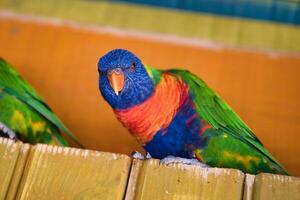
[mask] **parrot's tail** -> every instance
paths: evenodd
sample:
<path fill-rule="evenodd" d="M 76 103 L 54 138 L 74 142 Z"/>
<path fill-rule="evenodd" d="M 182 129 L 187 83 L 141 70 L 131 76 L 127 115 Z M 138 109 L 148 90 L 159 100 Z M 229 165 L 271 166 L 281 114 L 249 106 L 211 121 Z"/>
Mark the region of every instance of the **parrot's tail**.
<path fill-rule="evenodd" d="M 288 175 L 290 174 L 286 171 L 288 170 L 286 170 L 280 165 L 279 165 L 276 163 L 277 164 L 273 165 L 274 170 L 276 174 Z"/>
<path fill-rule="evenodd" d="M 51 142 L 52 146 L 53 145 L 65 146 L 63 147 L 69 146 L 67 140 L 66 142 L 66 138 L 65 140 L 59 132 L 55 133 L 57 132 L 55 132 L 52 138 L 53 138 Z"/>

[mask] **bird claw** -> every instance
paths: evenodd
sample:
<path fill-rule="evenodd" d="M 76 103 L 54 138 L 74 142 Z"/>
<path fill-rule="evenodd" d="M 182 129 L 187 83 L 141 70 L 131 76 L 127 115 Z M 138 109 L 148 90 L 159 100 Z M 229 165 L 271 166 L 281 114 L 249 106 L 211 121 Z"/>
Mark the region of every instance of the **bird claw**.
<path fill-rule="evenodd" d="M 4 124 L 0 122 L 0 136 L 2 137 L 6 137 L 8 138 L 16 141 L 17 139 L 17 137 L 15 133 L 5 125 Z"/>
<path fill-rule="evenodd" d="M 133 151 L 135 152 L 132 152 L 131 156 L 136 159 L 138 159 L 143 160 L 152 158 L 150 154 L 147 152 L 146 156 L 144 156 L 139 152 L 137 151 Z"/>
<path fill-rule="evenodd" d="M 144 160 L 145 158 L 140 152 L 136 151 L 135 151 L 131 153 L 131 156 L 136 159 Z"/>
<path fill-rule="evenodd" d="M 146 159 L 151 159 L 152 158 L 149 152 L 147 152 L 146 155 Z"/>
<path fill-rule="evenodd" d="M 160 160 L 160 163 L 167 165 L 173 164 L 174 163 L 178 163 L 190 165 L 194 165 L 199 166 L 205 168 L 209 167 L 209 166 L 203 163 L 196 159 L 190 159 L 178 157 L 170 156 L 168 156 Z"/>

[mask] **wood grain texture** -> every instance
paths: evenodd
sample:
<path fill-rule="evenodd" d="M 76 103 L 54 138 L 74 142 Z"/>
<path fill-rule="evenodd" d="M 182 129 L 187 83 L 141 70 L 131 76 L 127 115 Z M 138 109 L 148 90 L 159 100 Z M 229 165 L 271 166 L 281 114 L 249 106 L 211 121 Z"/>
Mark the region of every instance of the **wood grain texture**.
<path fill-rule="evenodd" d="M 241 19 L 237 17 L 230 17 L 201 13 L 177 11 L 173 9 L 166 9 L 148 6 L 143 6 L 135 4 L 119 3 L 115 2 L 111 3 L 108 1 L 91 1 L 79 0 L 75 1 L 63 0 L 49 0 L 45 1 L 35 0 L 18 1 L 6 0 L 0 0 L 0 8 L 22 13 L 27 13 L 53 17 L 86 23 L 90 23 L 136 30 L 181 36 L 195 38 L 208 41 L 213 41 L 236 46 L 242 46 L 261 49 L 275 49 L 293 52 L 300 52 L 300 36 L 299 38 L 300 30 L 299 26 L 295 26 L 250 19 Z M 241 6 L 239 9 L 244 10 Z"/>
<path fill-rule="evenodd" d="M 129 157 L 124 155 L 115 154 L 100 152 L 70 148 L 65 148 L 54 146 L 42 145 L 38 145 L 33 147 L 29 157 L 29 162 L 26 167 L 18 192 L 17 199 L 91 199 L 104 199 L 119 200 L 123 199 L 124 194 L 131 161 Z"/>
<path fill-rule="evenodd" d="M 249 174 L 245 174 L 244 186 L 243 193 L 243 200 L 252 200 L 253 198 L 253 192 L 255 179 L 255 175 Z"/>
<path fill-rule="evenodd" d="M 159 160 L 153 159 L 142 160 L 134 159 L 130 168 L 131 159 L 125 155 L 70 148 L 66 148 L 41 144 L 33 146 L 19 142 L 15 143 L 11 140 L 0 138 L 0 199 L 8 200 L 13 199 L 52 199 L 91 199 L 116 200 L 120 199 L 131 200 L 142 200 L 153 199 L 166 200 L 170 199 L 183 200 L 215 200 L 219 199 L 226 200 L 242 199 L 247 200 L 264 200 L 268 199 L 277 200 L 287 199 L 292 200 L 300 200 L 300 177 L 294 177 L 262 173 L 256 176 L 244 173 L 233 169 L 203 168 L 196 166 L 178 164 L 162 165 Z"/>
<path fill-rule="evenodd" d="M 97 63 L 100 56 L 114 48 L 126 48 L 136 53 L 146 64 L 158 68 L 169 68 L 180 67 L 190 70 L 207 82 L 210 87 L 220 94 L 253 130 L 266 147 L 282 164 L 292 175 L 300 175 L 300 161 L 299 157 L 300 145 L 299 137 L 300 123 L 300 78 L 300 57 L 292 55 L 271 54 L 245 50 L 218 47 L 186 45 L 146 38 L 103 32 L 101 28 L 83 26 L 79 25 L 69 25 L 63 21 L 30 20 L 15 18 L 0 18 L 0 56 L 15 66 L 18 71 L 29 81 L 44 98 L 54 111 L 82 142 L 89 149 L 130 154 L 134 150 L 142 150 L 134 139 L 122 125 L 118 122 L 111 109 L 99 94 L 98 85 Z"/>
<path fill-rule="evenodd" d="M 16 196 L 17 191 L 22 177 L 30 150 L 30 146 L 31 147 L 29 144 L 25 144 L 21 143 L 21 145 L 19 149 L 19 154 L 14 171 L 9 187 L 5 200 L 14 200 Z"/>
<path fill-rule="evenodd" d="M 0 137 L 0 199 L 5 199 L 6 195 L 8 191 L 9 185 L 13 176 L 14 169 L 17 162 L 17 161 L 19 154 L 20 143 L 16 143 L 12 140 Z"/>
<path fill-rule="evenodd" d="M 253 199 L 254 200 L 300 200 L 300 178 L 298 177 L 285 176 L 281 175 L 276 175 L 263 173 L 256 176 L 255 181 Z"/>
<path fill-rule="evenodd" d="M 196 200 L 215 200 L 219 199 L 226 200 L 238 200 L 242 198 L 243 183 L 244 179 L 244 174 L 238 170 L 210 168 L 201 168 L 197 166 L 174 164 L 168 166 L 160 164 L 159 160 L 152 159 L 144 161 L 141 165 L 140 160 L 133 169 L 132 167 L 132 173 L 138 173 L 138 178 L 135 174 L 133 179 L 136 179 L 136 183 L 134 187 L 136 189 L 127 190 L 126 199 L 129 200 L 151 200 L 155 199 L 166 200 L 171 199 Z M 137 172 L 133 171 L 137 170 Z"/>
<path fill-rule="evenodd" d="M 140 171 L 142 167 L 143 163 L 143 161 L 138 159 L 133 159 L 131 167 L 131 170 L 130 175 L 128 180 L 127 189 L 126 191 L 125 200 L 134 200 L 136 195 L 137 195 L 137 189 L 138 187 L 137 182 L 139 177 Z"/>

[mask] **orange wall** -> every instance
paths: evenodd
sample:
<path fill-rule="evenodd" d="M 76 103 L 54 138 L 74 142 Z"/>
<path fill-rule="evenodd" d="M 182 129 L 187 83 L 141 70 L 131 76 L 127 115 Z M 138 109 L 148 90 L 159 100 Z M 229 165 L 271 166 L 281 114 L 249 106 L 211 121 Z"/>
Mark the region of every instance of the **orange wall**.
<path fill-rule="evenodd" d="M 270 151 L 291 172 L 295 175 L 300 175 L 300 161 L 299 157 L 300 147 L 299 133 L 300 127 L 300 114 L 299 110 L 300 102 L 300 57 L 271 55 L 246 51 L 228 49 L 218 50 L 197 47 L 185 46 L 142 39 L 123 37 L 64 26 L 40 24 L 9 19 L 0 19 L 0 55 L 13 64 L 20 72 L 38 91 L 47 101 L 57 114 L 88 148 L 105 151 L 129 153 L 139 148 L 137 143 L 117 121 L 110 108 L 101 97 L 97 85 L 98 78 L 96 65 L 99 57 L 113 48 L 126 48 L 135 52 L 146 64 L 160 68 L 168 68 L 182 66 L 196 73 L 223 97 L 252 128 Z"/>

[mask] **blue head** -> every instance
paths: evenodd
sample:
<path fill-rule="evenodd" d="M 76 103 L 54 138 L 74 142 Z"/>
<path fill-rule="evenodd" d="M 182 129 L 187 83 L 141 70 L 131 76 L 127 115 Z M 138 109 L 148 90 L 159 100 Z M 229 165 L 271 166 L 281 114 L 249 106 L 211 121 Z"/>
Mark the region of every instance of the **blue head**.
<path fill-rule="evenodd" d="M 105 55 L 101 57 L 98 63 L 99 81 L 99 88 L 102 95 L 106 101 L 110 104 L 112 108 L 117 109 L 126 109 L 139 104 L 147 99 L 152 93 L 154 89 L 154 85 L 145 68 L 140 59 L 132 53 L 127 50 L 121 49 L 116 49 L 109 52 Z"/>

